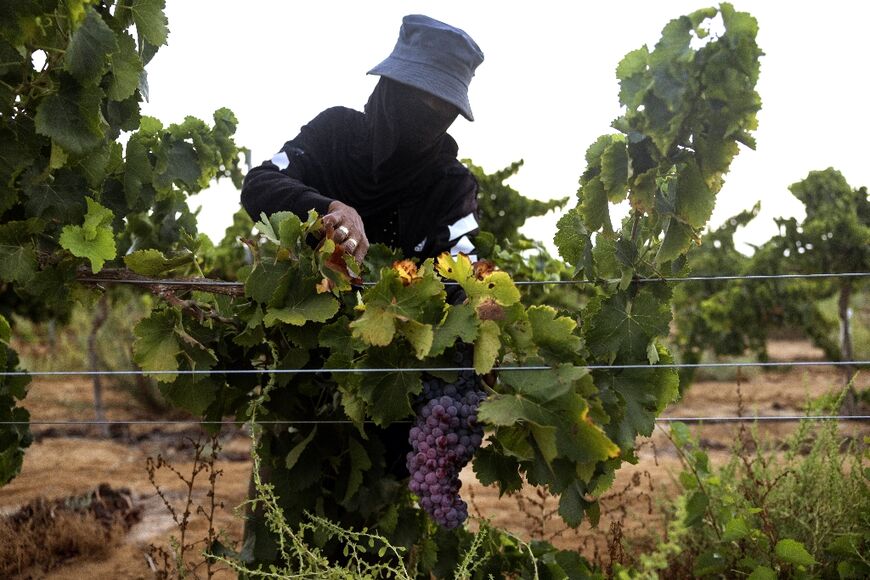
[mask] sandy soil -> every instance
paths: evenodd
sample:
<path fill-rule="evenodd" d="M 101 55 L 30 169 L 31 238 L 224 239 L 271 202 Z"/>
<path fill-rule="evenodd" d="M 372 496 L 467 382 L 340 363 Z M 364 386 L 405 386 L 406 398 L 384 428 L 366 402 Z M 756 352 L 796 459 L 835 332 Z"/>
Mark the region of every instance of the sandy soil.
<path fill-rule="evenodd" d="M 167 547 L 171 537 L 178 535 L 178 527 L 147 476 L 146 459 L 161 454 L 188 478 L 192 467 L 191 438 L 197 435 L 188 427 L 133 426 L 107 440 L 97 430 L 35 424 L 43 420 L 91 419 L 91 386 L 89 380 L 47 381 L 34 381 L 27 400 L 36 440 L 27 453 L 21 475 L 0 491 L 0 514 L 10 513 L 37 496 L 53 498 L 85 493 L 101 483 L 130 490 L 143 510 L 143 518 L 114 547 L 108 560 L 73 559 L 50 571 L 27 570 L 21 578 L 79 579 L 84 578 L 153 578 L 160 561 L 147 556 L 149 546 Z M 545 538 L 564 548 L 580 549 L 587 557 L 596 558 L 606 550 L 606 538 L 614 522 L 621 522 L 624 534 L 641 542 L 661 527 L 662 518 L 658 505 L 674 488 L 673 479 L 680 469 L 679 461 L 663 427 L 641 445 L 639 464 L 621 469 L 610 493 L 602 499 L 602 520 L 597 530 L 584 525 L 577 530 L 568 530 L 554 514 L 558 501 L 533 487 L 516 496 L 499 498 L 496 490 L 478 485 L 469 469 L 463 473 L 463 493 L 473 513 L 526 538 Z M 777 372 L 757 372 L 724 381 L 698 381 L 680 403 L 667 410 L 667 417 L 693 417 L 737 414 L 740 397 L 744 414 L 779 415 L 799 414 L 807 400 L 837 389 L 842 382 L 836 371 L 824 366 Z M 245 500 L 250 472 L 249 438 L 241 429 L 222 438 L 223 450 L 215 467 L 223 472 L 216 487 L 219 503 L 214 522 L 230 545 L 239 541 L 243 524 L 235 509 Z M 733 425 L 702 425 L 696 428 L 715 461 L 723 461 L 738 427 Z M 779 341 L 769 345 L 773 360 L 821 360 L 823 355 L 805 342 Z M 108 419 L 145 419 L 137 405 L 122 392 L 109 389 L 105 396 Z M 176 511 L 184 504 L 187 488 L 177 475 L 164 468 L 156 472 L 155 481 Z M 192 494 L 195 502 L 207 506 L 207 474 L 200 474 Z M 208 528 L 202 517 L 193 517 L 187 537 L 204 538 Z M 795 427 L 793 422 L 761 427 L 775 437 L 784 437 Z M 843 431 L 857 435 L 870 433 L 865 424 L 842 426 Z M 857 385 L 861 388 L 870 388 L 870 376 L 866 372 Z"/>

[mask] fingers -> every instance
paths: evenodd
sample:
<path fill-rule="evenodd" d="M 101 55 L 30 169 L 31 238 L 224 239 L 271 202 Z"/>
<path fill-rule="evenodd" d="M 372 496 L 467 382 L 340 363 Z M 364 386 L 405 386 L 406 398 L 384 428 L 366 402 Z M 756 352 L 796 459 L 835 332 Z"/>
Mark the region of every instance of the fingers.
<path fill-rule="evenodd" d="M 363 260 L 369 248 L 369 243 L 366 237 L 364 235 L 358 240 L 352 237 L 347 239 L 342 245 L 345 251 L 349 254 L 353 256 L 358 263 L 362 263 Z"/>
<path fill-rule="evenodd" d="M 353 256 L 361 264 L 369 248 L 369 243 L 365 233 L 362 219 L 355 209 L 339 201 L 333 201 L 329 207 L 329 213 L 323 216 L 323 223 L 326 227 L 326 235 L 340 245 L 345 252 Z"/>

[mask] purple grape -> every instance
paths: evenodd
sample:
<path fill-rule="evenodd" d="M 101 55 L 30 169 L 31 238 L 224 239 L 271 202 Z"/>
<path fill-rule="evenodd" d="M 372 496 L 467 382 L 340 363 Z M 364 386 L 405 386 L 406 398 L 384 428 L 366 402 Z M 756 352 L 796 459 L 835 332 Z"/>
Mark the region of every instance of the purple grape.
<path fill-rule="evenodd" d="M 472 372 L 462 372 L 456 381 L 448 383 L 430 376 L 424 381 L 422 393 L 415 406 L 417 413 L 416 425 L 408 432 L 412 450 L 406 455 L 407 466 L 412 476 L 409 482 L 409 489 L 419 497 L 421 507 L 431 515 L 439 525 L 449 529 L 462 524 L 467 517 L 467 506 L 459 494 L 461 483 L 459 475 L 463 467 L 467 464 L 482 441 L 483 429 L 477 422 L 477 408 L 486 395 L 480 388 L 479 380 Z M 463 366 L 470 366 L 467 360 Z"/>

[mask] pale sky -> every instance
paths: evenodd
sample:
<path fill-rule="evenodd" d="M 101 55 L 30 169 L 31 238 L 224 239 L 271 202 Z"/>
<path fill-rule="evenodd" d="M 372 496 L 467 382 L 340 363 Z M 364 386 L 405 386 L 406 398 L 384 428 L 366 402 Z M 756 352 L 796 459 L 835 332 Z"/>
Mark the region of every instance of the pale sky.
<path fill-rule="evenodd" d="M 526 196 L 542 199 L 570 196 L 572 208 L 586 148 L 601 134 L 613 132 L 609 123 L 620 114 L 615 68 L 622 56 L 645 43 L 652 48 L 667 21 L 712 3 L 680 0 L 611 0 L 607 2 L 500 1 L 291 1 L 167 0 L 170 37 L 149 66 L 150 102 L 143 104 L 143 112 L 171 124 L 190 114 L 211 122 L 212 111 L 227 106 L 238 116 L 237 142 L 251 149 L 255 166 L 270 157 L 308 121 L 327 106 L 342 105 L 361 110 L 378 78 L 364 74 L 392 51 L 403 15 L 420 12 L 463 29 L 473 37 L 486 55 L 468 92 L 476 120 L 473 124 L 460 117 L 449 131 L 459 143 L 460 154 L 491 172 L 524 158 L 525 165 L 510 183 Z M 756 152 L 744 148 L 733 164 L 714 211 L 713 226 L 761 199 L 763 212 L 738 240 L 760 244 L 774 231 L 773 216 L 802 216 L 801 206 L 786 188 L 815 170 L 832 166 L 842 171 L 852 188 L 870 184 L 870 149 L 866 144 L 870 134 L 867 26 L 870 8 L 866 2 L 736 1 L 735 8 L 752 13 L 759 20 L 758 42 L 764 52 L 758 88 L 762 98 Z M 198 195 L 201 229 L 217 242 L 238 206 L 238 192 L 228 183 Z M 558 214 L 532 220 L 523 231 L 551 246 Z"/>

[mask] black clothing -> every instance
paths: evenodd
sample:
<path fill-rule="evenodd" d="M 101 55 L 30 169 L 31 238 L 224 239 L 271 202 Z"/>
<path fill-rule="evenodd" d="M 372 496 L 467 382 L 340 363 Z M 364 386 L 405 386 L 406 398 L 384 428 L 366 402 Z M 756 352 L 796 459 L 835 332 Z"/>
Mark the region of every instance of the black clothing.
<path fill-rule="evenodd" d="M 435 110 L 411 109 L 406 93 L 394 88 L 405 86 L 393 83 L 379 83 L 367 105 L 365 114 L 343 107 L 329 108 L 302 128 L 298 136 L 285 144 L 276 156 L 248 173 L 242 191 L 242 204 L 252 218 L 282 210 L 292 211 L 304 219 L 311 208 L 323 216 L 334 199 L 354 208 L 361 216 L 370 243 L 385 243 L 401 249 L 405 257 L 432 258 L 447 250 L 472 252 L 470 237 L 477 233 L 477 181 L 457 159 L 458 146 L 445 131 L 449 122 Z M 414 129 L 420 121 L 430 128 L 428 135 L 421 139 Z"/>

